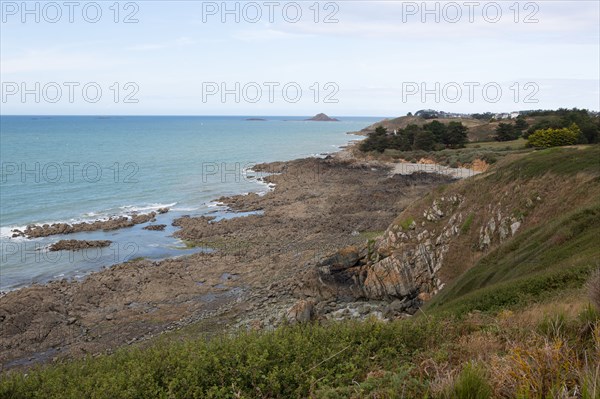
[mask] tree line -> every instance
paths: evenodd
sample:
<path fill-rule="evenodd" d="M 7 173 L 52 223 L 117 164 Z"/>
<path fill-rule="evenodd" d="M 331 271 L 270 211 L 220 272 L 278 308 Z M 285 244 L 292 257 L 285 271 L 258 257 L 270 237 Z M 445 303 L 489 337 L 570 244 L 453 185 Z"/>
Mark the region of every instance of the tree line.
<path fill-rule="evenodd" d="M 421 126 L 414 124 L 410 124 L 406 128 L 397 130 L 393 132 L 389 132 L 387 128 L 379 126 L 361 143 L 360 150 L 364 152 L 372 151 L 383 152 L 387 149 L 392 149 L 402 151 L 411 151 L 415 150 L 432 151 L 438 151 L 447 148 L 462 148 L 468 142 L 467 133 L 469 129 L 460 122 L 449 122 L 448 125 L 435 120 Z"/>

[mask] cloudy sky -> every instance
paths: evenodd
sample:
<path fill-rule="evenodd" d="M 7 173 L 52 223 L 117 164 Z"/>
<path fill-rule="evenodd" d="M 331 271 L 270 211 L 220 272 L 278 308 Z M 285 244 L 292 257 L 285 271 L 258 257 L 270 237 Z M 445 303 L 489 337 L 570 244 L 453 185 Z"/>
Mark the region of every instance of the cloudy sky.
<path fill-rule="evenodd" d="M 308 115 L 320 112 L 343 116 L 397 116 L 425 108 L 459 112 L 508 111 L 528 109 L 568 107 L 600 108 L 600 18 L 598 1 L 476 2 L 446 2 L 352 1 L 318 2 L 310 1 L 221 2 L 177 1 L 97 2 L 25 2 L 2 1 L 1 47 L 2 114 Z"/>

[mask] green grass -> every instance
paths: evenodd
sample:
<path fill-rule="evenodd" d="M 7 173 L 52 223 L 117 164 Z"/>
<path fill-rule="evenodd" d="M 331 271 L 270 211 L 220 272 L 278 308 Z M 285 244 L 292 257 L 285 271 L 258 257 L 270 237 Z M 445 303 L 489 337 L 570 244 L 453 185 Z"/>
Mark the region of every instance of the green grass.
<path fill-rule="evenodd" d="M 367 231 L 363 232 L 360 232 L 359 236 L 364 239 L 367 240 L 373 240 L 382 236 L 385 231 Z"/>
<path fill-rule="evenodd" d="M 414 220 L 412 217 L 409 217 L 399 222 L 399 224 L 402 228 L 404 230 L 409 230 L 410 226 L 413 224 Z"/>
<path fill-rule="evenodd" d="M 510 150 L 520 150 L 525 149 L 527 144 L 527 140 L 523 138 L 520 138 L 516 140 L 501 142 L 497 141 L 481 142 L 473 142 L 466 145 L 467 148 L 475 148 L 485 150 L 507 151 Z"/>
<path fill-rule="evenodd" d="M 170 335 L 164 336 L 145 348 L 125 348 L 113 354 L 59 363 L 21 373 L 5 373 L 0 376 L 0 397 L 13 399 L 28 398 L 316 398 L 478 398 L 492 397 L 488 371 L 469 361 L 460 362 L 461 352 L 459 342 L 471 334 L 497 334 L 500 340 L 514 340 L 521 336 L 531 335 L 531 331 L 518 330 L 518 325 L 502 332 L 494 319 L 476 323 L 451 316 L 422 316 L 386 323 L 375 321 L 285 326 L 274 331 L 246 332 L 231 336 L 220 335 L 210 340 L 198 339 L 179 340 Z M 587 324 L 598 325 L 598 313 L 584 312 L 577 317 L 561 318 L 549 327 L 539 327 L 553 335 L 557 325 L 569 327 L 560 329 L 560 338 L 567 340 L 573 347 L 593 351 L 593 334 L 581 334 Z M 437 392 L 431 388 L 436 375 L 425 365 L 444 364 L 454 358 L 459 371 L 457 378 Z"/>
<path fill-rule="evenodd" d="M 448 390 L 443 396 L 449 399 L 487 399 L 492 397 L 492 389 L 482 368 L 474 364 L 467 364 L 467 366 L 462 370 L 454 384 Z"/>
<path fill-rule="evenodd" d="M 577 148 L 553 148 L 536 151 L 521 159 L 514 162 L 508 167 L 498 171 L 497 176 L 508 179 L 523 178 L 529 178 L 541 176 L 547 173 L 553 173 L 559 175 L 573 175 L 579 173 L 585 173 L 600 174 L 600 145 L 590 145 Z"/>
<path fill-rule="evenodd" d="M 465 234 L 469 232 L 471 226 L 474 218 L 474 214 L 472 213 L 468 215 L 461 227 L 461 234 Z"/>
<path fill-rule="evenodd" d="M 600 249 L 597 244 L 600 233 L 600 204 L 592 208 L 578 210 L 537 227 L 521 233 L 484 257 L 473 267 L 435 297 L 425 309 L 449 311 L 455 314 L 463 314 L 474 310 L 485 311 L 494 311 L 522 306 L 548 298 L 563 290 L 582 287 L 593 271 L 600 256 Z"/>

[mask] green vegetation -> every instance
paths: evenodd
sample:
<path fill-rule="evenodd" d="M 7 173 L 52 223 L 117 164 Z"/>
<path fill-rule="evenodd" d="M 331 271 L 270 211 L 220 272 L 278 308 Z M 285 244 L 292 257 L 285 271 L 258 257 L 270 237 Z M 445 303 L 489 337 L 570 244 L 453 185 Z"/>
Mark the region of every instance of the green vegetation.
<path fill-rule="evenodd" d="M 574 124 L 578 127 L 580 132 L 577 139 L 576 143 L 583 144 L 591 144 L 599 142 L 600 134 L 600 116 L 597 114 L 593 115 L 588 110 L 572 109 L 561 109 L 554 111 L 527 111 L 525 114 L 529 117 L 538 117 L 536 122 L 524 133 L 525 138 L 539 130 L 552 129 L 558 129 L 569 128 Z"/>
<path fill-rule="evenodd" d="M 497 171 L 494 177 L 508 180 L 512 180 L 518 178 L 530 178 L 543 175 L 547 173 L 562 175 L 573 175 L 579 173 L 597 173 L 600 169 L 600 146 L 595 145 L 582 148 L 553 148 L 536 151 L 518 160 L 513 162 L 508 166 Z"/>
<path fill-rule="evenodd" d="M 526 148 L 527 140 L 523 138 L 520 138 L 515 140 L 502 142 L 498 142 L 496 141 L 490 142 L 470 143 L 465 146 L 468 148 L 475 148 L 483 150 L 507 151 L 522 150 Z"/>
<path fill-rule="evenodd" d="M 409 230 L 410 226 L 414 223 L 414 219 L 411 217 L 407 218 L 407 219 L 400 221 L 399 225 L 401 226 L 403 230 Z"/>
<path fill-rule="evenodd" d="M 428 304 L 427 309 L 441 309 L 460 315 L 476 310 L 483 311 L 496 311 L 521 307 L 550 297 L 559 291 L 582 287 L 596 267 L 595 263 L 600 257 L 600 249 L 597 245 L 597 238 L 600 234 L 600 204 L 592 208 L 579 210 L 555 219 L 546 224 L 531 229 L 517 236 L 483 258 L 471 269 L 458 278 L 451 286 L 445 289 Z"/>
<path fill-rule="evenodd" d="M 562 128 L 558 129 L 550 128 L 537 130 L 528 137 L 528 145 L 534 147 L 552 147 L 572 145 L 577 143 L 581 134 L 581 129 L 574 123 L 567 128 Z"/>
<path fill-rule="evenodd" d="M 364 152 L 375 151 L 382 153 L 387 149 L 402 151 L 420 150 L 425 151 L 438 151 L 445 148 L 463 148 L 467 141 L 467 134 L 468 128 L 460 122 L 449 122 L 447 125 L 435 120 L 420 126 L 412 123 L 403 129 L 397 129 L 392 135 L 384 126 L 379 126 L 360 144 L 360 150 Z"/>
<path fill-rule="evenodd" d="M 514 124 L 500 123 L 496 129 L 496 141 L 510 141 L 515 140 L 519 137 L 521 133 L 517 130 Z"/>
<path fill-rule="evenodd" d="M 517 234 L 481 257 L 474 266 L 458 277 L 439 293 L 414 317 L 385 323 L 373 319 L 363 322 L 329 322 L 281 327 L 273 331 L 237 332 L 233 335 L 215 334 L 212 338 L 179 332 L 166 334 L 143 347 L 123 348 L 114 354 L 60 362 L 21 373 L 17 370 L 0 375 L 0 397 L 5 398 L 303 398 L 524 398 L 567 397 L 593 399 L 600 397 L 600 276 L 598 269 L 600 225 L 600 201 L 592 200 L 574 203 L 568 212 L 548 216 L 543 222 L 524 226 Z M 600 146 L 546 149 L 522 154 L 523 139 L 508 144 L 520 148 L 517 152 L 495 148 L 497 142 L 455 151 L 496 151 L 514 154 L 501 160 L 493 172 L 476 180 L 477 187 L 491 191 L 517 181 L 520 188 L 530 187 L 528 183 L 549 179 L 566 182 L 586 178 L 589 185 L 599 183 Z M 471 211 L 460 227 L 462 241 L 472 233 L 480 215 Z M 407 230 L 415 220 L 405 215 L 398 225 Z M 526 205 L 513 203 L 513 214 L 522 217 Z M 363 232 L 360 236 L 372 240 L 383 232 Z M 498 194 L 477 192 L 482 202 Z M 535 185 L 526 198 L 538 196 Z M 435 191 L 451 190 L 452 186 Z"/>
<path fill-rule="evenodd" d="M 465 220 L 465 221 L 461 227 L 461 234 L 465 234 L 469 232 L 471 226 L 474 218 L 474 214 L 472 213 L 470 214 L 469 214 Z"/>
<path fill-rule="evenodd" d="M 492 395 L 492 389 L 488 381 L 485 371 L 482 367 L 469 363 L 461 372 L 453 386 L 450 387 L 448 391 L 444 396 L 449 399 L 489 399 Z"/>
<path fill-rule="evenodd" d="M 366 240 L 374 240 L 377 238 L 378 238 L 383 235 L 384 231 L 366 231 L 364 232 L 360 232 L 360 237 Z"/>
<path fill-rule="evenodd" d="M 593 364 L 599 360 L 596 350 L 600 350 L 600 321 L 597 313 L 589 315 L 583 305 L 571 304 L 572 314 L 565 314 L 547 331 L 539 326 L 540 336 L 532 335 L 531 329 L 544 324 L 553 316 L 526 317 L 506 312 L 487 317 L 471 316 L 460 319 L 431 315 L 385 323 L 376 321 L 287 326 L 271 332 L 249 332 L 210 340 L 200 339 L 181 341 L 162 338 L 148 347 L 122 349 L 113 354 L 61 363 L 31 371 L 26 375 L 15 373 L 3 375 L 0 380 L 0 397 L 7 398 L 234 398 L 453 398 L 518 397 L 519 393 L 529 390 L 525 397 L 554 397 L 540 395 L 544 391 L 565 389 L 570 392 L 587 388 L 589 399 L 598 392 L 592 371 L 585 367 L 584 359 Z M 586 335 L 580 332 L 591 322 L 592 327 Z M 538 381 L 547 381 L 547 386 L 537 386 Z M 480 359 L 478 364 L 469 363 L 476 357 Z M 461 371 L 456 374 L 448 372 L 454 368 Z"/>
<path fill-rule="evenodd" d="M 518 139 L 522 134 L 525 129 L 529 126 L 525 119 L 521 114 L 515 120 L 514 124 L 512 123 L 499 123 L 496 129 L 496 134 L 495 139 L 502 142 L 506 141 L 510 141 Z"/>

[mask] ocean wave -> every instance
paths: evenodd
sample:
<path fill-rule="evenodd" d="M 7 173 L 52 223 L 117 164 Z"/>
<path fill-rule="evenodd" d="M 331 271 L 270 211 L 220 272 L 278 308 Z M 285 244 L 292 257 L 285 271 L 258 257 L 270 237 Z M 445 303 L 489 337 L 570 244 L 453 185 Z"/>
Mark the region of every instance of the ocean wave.
<path fill-rule="evenodd" d="M 2 226 L 4 227 L 0 227 L 0 238 L 11 238 L 13 234 L 13 230 L 17 229 L 22 231 L 22 230 L 26 229 L 26 226 Z M 17 237 L 13 240 L 26 240 L 26 238 L 24 237 Z"/>
<path fill-rule="evenodd" d="M 171 211 L 180 212 L 192 212 L 197 211 L 201 208 L 197 207 L 175 207 L 171 208 Z"/>
<path fill-rule="evenodd" d="M 115 217 L 124 217 L 131 218 L 131 214 L 145 213 L 149 213 L 157 210 L 161 208 L 171 208 L 177 204 L 177 202 L 164 204 L 162 203 L 156 203 L 143 206 L 128 205 L 122 206 L 116 209 L 115 208 L 102 211 L 92 211 L 84 213 L 80 217 L 58 220 L 52 220 L 30 223 L 26 225 L 18 225 L 4 226 L 0 227 L 0 238 L 10 238 L 13 240 L 28 240 L 24 237 L 17 237 L 13 238 L 14 230 L 24 231 L 30 225 L 42 226 L 46 224 L 50 225 L 59 223 L 74 224 L 84 223 L 103 222 Z M 181 208 L 180 211 L 191 211 L 196 210 L 199 208 Z"/>
<path fill-rule="evenodd" d="M 122 210 L 129 212 L 138 212 L 151 211 L 155 211 L 161 208 L 170 208 L 176 205 L 177 203 L 178 202 L 174 202 L 169 204 L 155 203 L 144 206 L 128 205 L 122 206 L 118 208 Z"/>
<path fill-rule="evenodd" d="M 208 208 L 226 207 L 226 206 L 223 202 L 217 201 L 211 201 L 205 204 Z"/>

